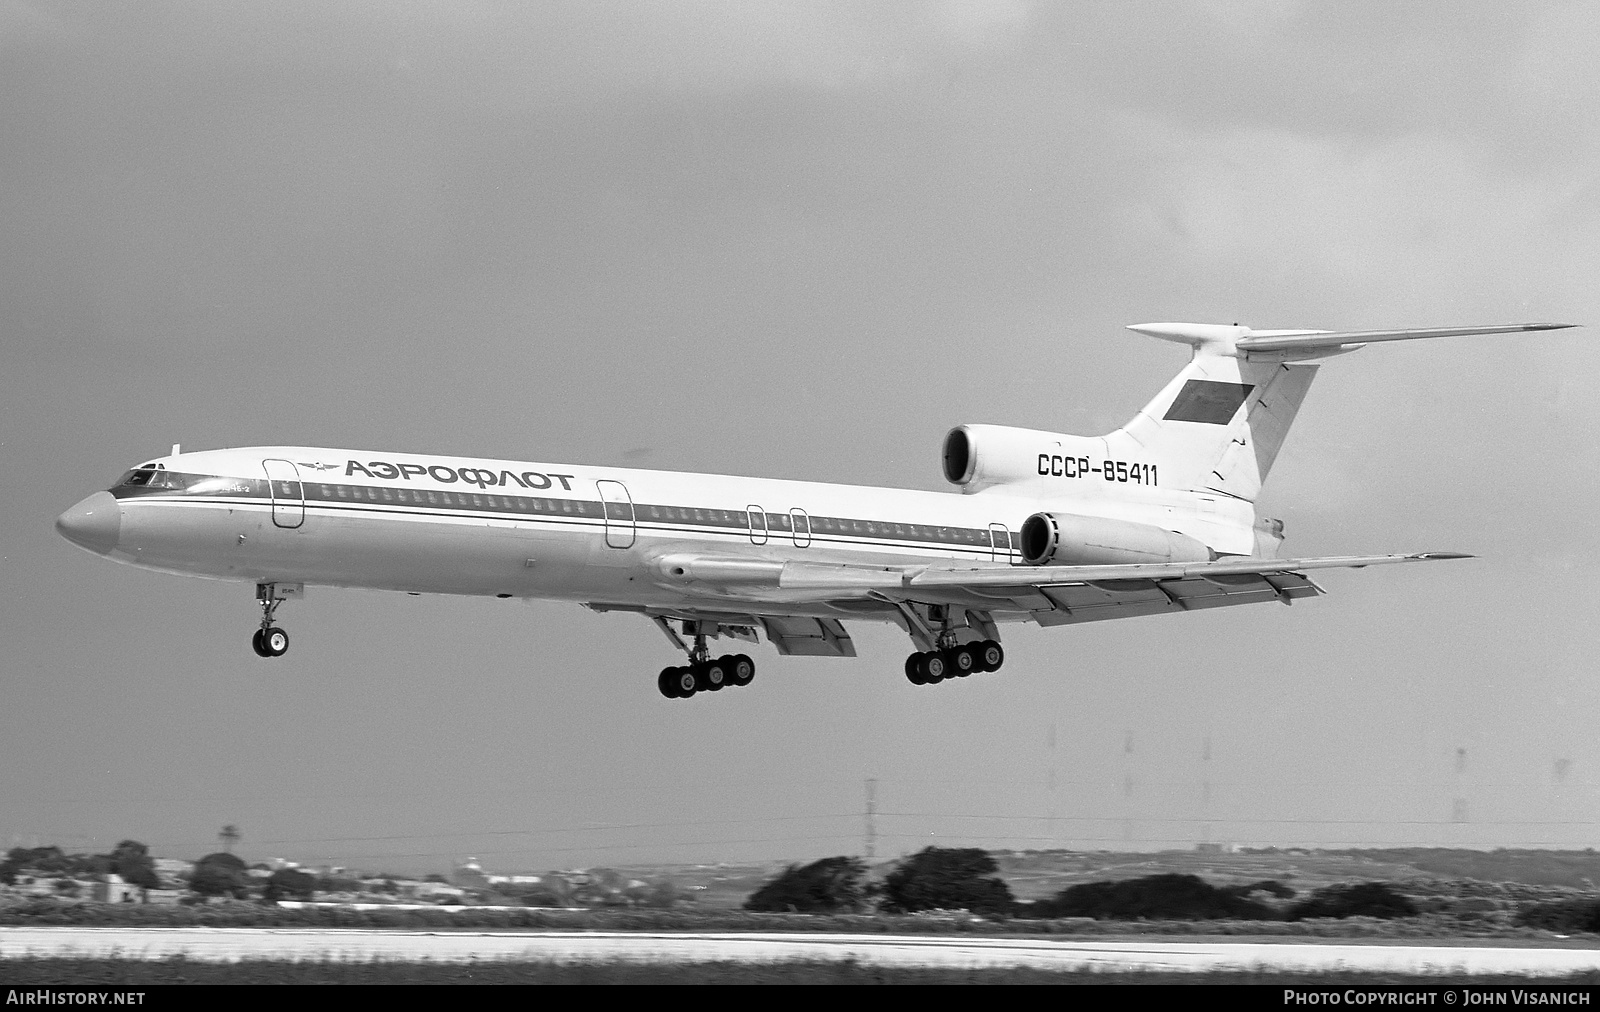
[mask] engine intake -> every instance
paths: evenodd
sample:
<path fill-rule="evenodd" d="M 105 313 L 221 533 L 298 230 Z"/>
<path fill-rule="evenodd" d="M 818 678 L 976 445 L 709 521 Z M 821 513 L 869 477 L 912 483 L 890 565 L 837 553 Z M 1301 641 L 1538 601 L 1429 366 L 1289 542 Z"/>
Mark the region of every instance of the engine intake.
<path fill-rule="evenodd" d="M 1048 470 L 1041 470 L 1040 462 L 1070 451 L 1075 456 L 1089 452 L 1084 444 L 1093 444 L 1103 453 L 1103 441 L 1036 430 L 985 424 L 966 424 L 951 430 L 945 438 L 942 449 L 942 468 L 945 479 L 969 494 L 999 485 L 1048 480 Z"/>
<path fill-rule="evenodd" d="M 1021 556 L 1028 565 L 1105 565 L 1152 564 L 1209 561 L 1214 557 L 1209 548 L 1194 538 L 1151 525 L 1113 519 L 1070 514 L 1041 512 L 1028 516 L 1021 528 Z"/>

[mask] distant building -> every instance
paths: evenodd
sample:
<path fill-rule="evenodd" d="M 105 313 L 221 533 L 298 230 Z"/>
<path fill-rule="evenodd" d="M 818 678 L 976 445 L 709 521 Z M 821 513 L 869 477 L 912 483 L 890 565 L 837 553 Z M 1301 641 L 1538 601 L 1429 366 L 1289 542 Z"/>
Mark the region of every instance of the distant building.
<path fill-rule="evenodd" d="M 116 874 L 109 872 L 90 884 L 90 899 L 106 903 L 129 903 L 140 902 L 143 890 L 128 883 Z"/>
<path fill-rule="evenodd" d="M 448 897 L 459 899 L 464 899 L 466 895 L 466 890 L 460 887 L 441 883 L 429 882 L 399 882 L 400 895 L 422 900 L 436 900 Z"/>
<path fill-rule="evenodd" d="M 179 859 L 158 857 L 153 859 L 154 869 L 161 883 L 163 888 L 170 888 L 181 889 L 186 887 L 188 878 L 194 867 L 194 863 Z"/>

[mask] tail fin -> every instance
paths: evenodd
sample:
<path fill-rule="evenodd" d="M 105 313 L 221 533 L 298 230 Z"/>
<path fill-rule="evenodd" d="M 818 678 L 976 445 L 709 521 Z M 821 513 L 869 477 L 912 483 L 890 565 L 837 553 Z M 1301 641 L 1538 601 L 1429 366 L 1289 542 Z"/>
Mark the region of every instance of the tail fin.
<path fill-rule="evenodd" d="M 1216 492 L 1254 503 L 1317 371 L 1318 365 L 1250 362 L 1198 348 L 1189 364 L 1125 426 L 1105 437 L 1112 456 L 1136 456 L 1157 465 L 1164 486 Z"/>
<path fill-rule="evenodd" d="M 1198 324 L 1144 324 L 1128 328 L 1155 337 L 1192 345 L 1192 360 L 1133 420 L 1105 438 L 1112 455 L 1135 455 L 1158 466 L 1164 486 L 1216 492 L 1254 503 L 1319 368 L 1303 361 L 1354 351 L 1368 343 L 1425 338 L 1565 329 L 1561 323 L 1342 333 L 1319 331 L 1253 331 L 1247 327 Z"/>

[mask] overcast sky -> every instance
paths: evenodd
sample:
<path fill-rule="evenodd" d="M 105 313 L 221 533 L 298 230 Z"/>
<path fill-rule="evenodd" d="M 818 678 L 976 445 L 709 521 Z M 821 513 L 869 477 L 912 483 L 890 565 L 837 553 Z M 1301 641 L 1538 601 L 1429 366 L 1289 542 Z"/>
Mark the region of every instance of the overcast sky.
<path fill-rule="evenodd" d="M 941 437 L 963 421 L 1099 434 L 1122 423 L 1184 363 L 1184 349 L 1127 333 L 1123 324 L 1176 320 L 1347 330 L 1540 320 L 1600 324 L 1600 7 L 1586 3 L 254 3 L 0 4 L 0 712 L 0 842 L 105 850 L 127 836 L 193 859 L 236 823 L 242 854 L 431 872 L 476 855 L 493 871 L 633 862 L 792 858 L 863 852 L 865 780 L 876 778 L 880 856 L 928 845 L 1135 848 L 1217 843 L 1593 845 L 1600 825 L 1596 431 L 1600 357 L 1592 330 L 1374 347 L 1325 365 L 1268 485 L 1261 509 L 1285 520 L 1292 554 L 1472 551 L 1475 561 L 1322 574 L 1318 600 L 1067 628 L 1006 628 L 1006 671 L 924 689 L 903 678 L 904 633 L 857 623 L 857 659 L 781 658 L 763 645 L 752 688 L 684 702 L 660 698 L 653 677 L 674 655 L 648 621 L 561 605 L 314 589 L 279 612 L 295 647 L 273 662 L 250 652 L 254 589 L 118 567 L 57 537 L 54 515 L 167 447 L 292 444 L 624 465 L 940 489 Z"/>

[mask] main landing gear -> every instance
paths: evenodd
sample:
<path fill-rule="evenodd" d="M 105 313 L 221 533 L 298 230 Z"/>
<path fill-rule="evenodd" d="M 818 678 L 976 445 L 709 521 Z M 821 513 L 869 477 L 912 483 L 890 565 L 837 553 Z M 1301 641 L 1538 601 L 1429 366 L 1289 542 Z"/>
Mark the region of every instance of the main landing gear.
<path fill-rule="evenodd" d="M 276 610 L 287 598 L 300 596 L 303 591 L 303 585 L 266 583 L 257 585 L 257 599 L 262 609 L 261 625 L 251 638 L 252 648 L 257 655 L 265 658 L 280 657 L 288 651 L 289 637 L 285 630 L 273 625 Z"/>
<path fill-rule="evenodd" d="M 977 643 L 950 646 L 943 649 L 914 653 L 908 656 L 905 663 L 905 674 L 909 681 L 917 685 L 935 684 L 950 678 L 966 677 L 971 674 L 998 671 L 1004 663 L 1004 650 L 996 640 L 985 640 Z"/>
<path fill-rule="evenodd" d="M 658 689 L 665 698 L 688 698 L 700 692 L 714 692 L 730 686 L 742 686 L 750 684 L 755 674 L 755 664 L 747 654 L 725 655 L 714 660 L 710 658 L 704 635 L 695 635 L 695 646 L 689 652 L 690 665 L 664 668 L 658 677 Z"/>

